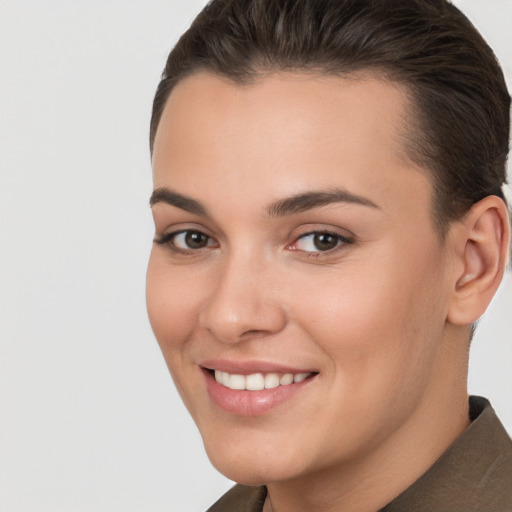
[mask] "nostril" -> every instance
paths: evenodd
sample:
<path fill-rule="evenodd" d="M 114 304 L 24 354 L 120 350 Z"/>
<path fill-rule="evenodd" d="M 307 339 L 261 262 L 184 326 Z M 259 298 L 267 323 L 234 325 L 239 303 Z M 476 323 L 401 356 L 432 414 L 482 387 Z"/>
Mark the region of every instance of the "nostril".
<path fill-rule="evenodd" d="M 244 331 L 240 337 L 241 339 L 244 338 L 254 338 L 263 337 L 272 333 L 269 331 L 254 329 Z"/>

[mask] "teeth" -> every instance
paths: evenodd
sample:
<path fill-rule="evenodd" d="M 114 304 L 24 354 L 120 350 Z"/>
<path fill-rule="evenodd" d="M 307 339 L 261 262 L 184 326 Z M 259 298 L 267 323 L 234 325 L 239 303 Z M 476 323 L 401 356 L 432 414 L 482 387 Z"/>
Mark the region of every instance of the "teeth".
<path fill-rule="evenodd" d="M 265 385 L 265 380 L 262 374 L 260 373 L 256 373 L 258 374 L 253 374 L 246 376 L 245 381 L 245 389 L 249 390 L 253 390 L 255 391 L 264 389 Z"/>
<path fill-rule="evenodd" d="M 280 380 L 280 385 L 288 385 L 294 382 L 294 378 L 293 374 L 288 373 L 283 375 Z"/>
<path fill-rule="evenodd" d="M 266 375 L 265 376 L 265 388 L 267 389 L 271 389 L 279 386 L 280 384 L 280 379 L 278 374 L 274 373 L 270 373 Z"/>
<path fill-rule="evenodd" d="M 231 374 L 229 378 L 229 387 L 232 389 L 237 390 L 241 390 L 245 389 L 245 377 L 242 375 Z"/>
<path fill-rule="evenodd" d="M 265 374 L 261 373 L 256 373 L 248 375 L 231 374 L 219 370 L 215 370 L 215 380 L 219 383 L 233 390 L 246 390 L 257 391 L 265 389 L 272 389 L 280 386 L 284 386 L 301 382 L 313 374 L 311 373 L 304 373 L 294 374 L 288 373 L 284 374 L 272 373 Z"/>

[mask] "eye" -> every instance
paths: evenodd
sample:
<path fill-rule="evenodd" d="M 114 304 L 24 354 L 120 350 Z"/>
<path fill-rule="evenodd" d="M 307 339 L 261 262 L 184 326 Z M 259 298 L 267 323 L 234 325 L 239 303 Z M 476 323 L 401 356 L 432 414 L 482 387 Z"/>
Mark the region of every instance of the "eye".
<path fill-rule="evenodd" d="M 172 239 L 173 244 L 178 248 L 183 249 L 200 249 L 208 246 L 210 239 L 211 238 L 201 232 L 197 231 L 186 231 L 179 233 L 175 234 Z"/>
<path fill-rule="evenodd" d="M 305 252 L 325 252 L 337 249 L 340 245 L 352 243 L 352 241 L 339 234 L 328 232 L 314 232 L 303 235 L 297 239 L 293 245 L 293 249 Z"/>
<path fill-rule="evenodd" d="M 155 242 L 161 245 L 167 244 L 172 249 L 179 252 L 184 252 L 198 250 L 209 247 L 216 247 L 217 244 L 213 238 L 200 231 L 194 230 L 185 230 L 177 232 L 169 233 L 164 235 L 160 238 L 155 240 Z"/>

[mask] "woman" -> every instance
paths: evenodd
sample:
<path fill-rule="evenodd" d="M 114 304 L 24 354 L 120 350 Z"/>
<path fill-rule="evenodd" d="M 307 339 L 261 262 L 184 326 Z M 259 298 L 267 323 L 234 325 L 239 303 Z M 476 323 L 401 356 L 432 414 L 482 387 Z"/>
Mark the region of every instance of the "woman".
<path fill-rule="evenodd" d="M 399 0 L 376 2 L 368 0 L 223 0 L 210 2 L 171 52 L 154 103 L 150 135 L 155 188 L 150 199 L 157 232 L 148 268 L 147 301 L 151 324 L 177 387 L 202 436 L 209 458 L 218 470 L 240 484 L 213 505 L 212 511 L 508 510 L 512 499 L 512 444 L 486 400 L 468 397 L 466 386 L 468 349 L 474 326 L 495 293 L 506 267 L 510 230 L 501 186 L 505 181 L 510 99 L 499 67 L 488 45 L 457 9 L 443 1 Z"/>

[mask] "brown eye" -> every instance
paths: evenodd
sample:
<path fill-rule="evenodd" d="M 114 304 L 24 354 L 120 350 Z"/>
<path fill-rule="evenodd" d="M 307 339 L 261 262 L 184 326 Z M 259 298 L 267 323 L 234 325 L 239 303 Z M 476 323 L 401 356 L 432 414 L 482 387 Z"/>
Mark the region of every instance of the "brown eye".
<path fill-rule="evenodd" d="M 318 253 L 332 251 L 353 242 L 340 234 L 335 233 L 318 231 L 318 232 L 307 233 L 298 238 L 294 244 L 293 249 L 308 253 Z"/>
<path fill-rule="evenodd" d="M 313 243 L 316 249 L 320 251 L 327 251 L 333 249 L 338 245 L 339 241 L 339 237 L 329 233 L 320 233 L 318 234 L 314 234 Z"/>
<path fill-rule="evenodd" d="M 155 243 L 162 245 L 166 245 L 171 249 L 177 252 L 186 252 L 198 250 L 205 248 L 213 248 L 218 247 L 218 243 L 211 237 L 200 231 L 194 230 L 182 230 L 184 231 L 175 232 L 166 234 L 159 238 L 155 239 Z"/>
<path fill-rule="evenodd" d="M 208 246 L 209 241 L 209 237 L 203 233 L 196 231 L 187 231 L 175 236 L 175 243 L 177 246 L 176 239 L 181 238 L 180 235 L 183 235 L 184 243 L 187 249 L 200 249 Z"/>

